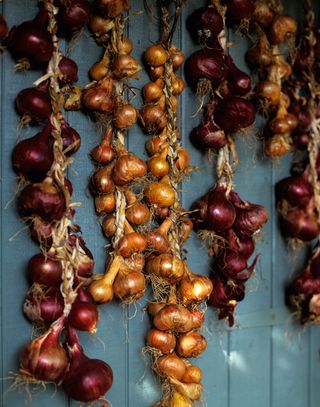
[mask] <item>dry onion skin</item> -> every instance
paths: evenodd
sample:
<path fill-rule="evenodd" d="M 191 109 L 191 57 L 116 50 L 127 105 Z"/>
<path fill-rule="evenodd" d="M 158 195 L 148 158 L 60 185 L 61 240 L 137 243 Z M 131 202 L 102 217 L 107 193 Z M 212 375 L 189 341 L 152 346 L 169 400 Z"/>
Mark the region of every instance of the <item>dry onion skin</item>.
<path fill-rule="evenodd" d="M 234 326 L 234 312 L 238 302 L 243 301 L 245 294 L 245 282 L 252 276 L 258 256 L 249 261 L 255 249 L 253 236 L 259 232 L 268 219 L 268 212 L 263 206 L 242 200 L 234 190 L 233 181 L 233 169 L 229 161 L 232 152 L 233 162 L 237 166 L 237 159 L 233 142 L 231 137 L 234 133 L 251 125 L 255 117 L 255 110 L 252 104 L 247 98 L 251 89 L 251 81 L 249 76 L 238 69 L 226 51 L 225 12 L 228 17 L 228 1 L 224 8 L 218 1 L 212 1 L 208 6 L 196 10 L 189 18 L 187 23 L 190 34 L 198 39 L 205 47 L 201 50 L 196 52 L 189 57 L 189 65 L 186 69 L 187 77 L 192 86 L 199 91 L 210 89 L 210 100 L 205 110 L 207 119 L 192 132 L 193 140 L 220 141 L 223 135 L 226 141 L 213 149 L 219 150 L 217 162 L 217 181 L 213 187 L 193 204 L 191 210 L 194 226 L 201 238 L 210 244 L 209 255 L 215 255 L 214 272 L 209 281 L 213 287 L 208 303 L 217 309 L 219 319 L 225 319 L 230 326 Z M 195 281 L 191 286 L 197 287 L 206 287 L 206 281 Z M 194 75 L 194 66 L 198 66 L 198 75 Z M 188 290 L 190 286 L 185 284 L 180 289 Z M 237 116 L 232 117 L 234 108 Z M 215 21 L 215 25 L 208 23 Z"/>
<path fill-rule="evenodd" d="M 77 67 L 75 63 L 62 55 L 57 35 L 59 16 L 69 15 L 69 11 L 74 10 L 75 4 L 66 9 L 58 2 L 47 0 L 41 3 L 38 15 L 30 22 L 23 23 L 11 31 L 9 50 L 18 58 L 20 47 L 23 42 L 34 40 L 33 35 L 48 39 L 46 44 L 52 44 L 52 48 L 43 46 L 42 52 L 51 51 L 41 62 L 48 62 L 46 73 L 36 81 L 36 88 L 29 88 L 21 92 L 16 102 L 19 106 L 18 110 L 20 114 L 28 113 L 31 121 L 46 120 L 44 127 L 36 136 L 19 142 L 15 147 L 13 154 L 13 168 L 27 183 L 18 196 L 18 211 L 32 231 L 32 236 L 40 245 L 41 252 L 33 256 L 28 263 L 28 277 L 32 283 L 24 302 L 23 309 L 26 316 L 43 334 L 34 339 L 21 350 L 20 357 L 20 368 L 16 380 L 18 385 L 25 384 L 44 385 L 53 382 L 58 386 L 62 386 L 66 394 L 75 400 L 83 402 L 93 402 L 101 398 L 110 389 L 113 379 L 113 374 L 110 366 L 101 360 L 89 359 L 84 353 L 75 330 L 95 332 L 99 317 L 98 310 L 86 288 L 93 273 L 94 263 L 93 257 L 79 232 L 79 226 L 75 224 L 73 218 L 75 213 L 71 199 L 73 190 L 71 182 L 66 178 L 66 170 L 73 160 L 70 156 L 76 152 L 80 146 L 80 135 L 66 123 L 62 109 L 63 97 L 69 85 L 77 80 Z M 91 9 L 87 1 L 78 1 L 75 8 L 82 17 Z M 29 66 L 36 67 L 38 62 L 32 53 L 37 50 L 37 40 L 29 51 Z M 48 101 L 49 110 L 41 103 L 37 105 L 37 100 Z M 78 22 L 78 30 L 85 24 L 85 20 Z M 25 37 L 21 37 L 21 30 L 24 30 Z M 28 112 L 23 108 L 29 108 Z"/>
<path fill-rule="evenodd" d="M 163 398 L 155 405 L 192 406 L 201 398 L 202 390 L 201 380 L 202 376 L 201 370 L 186 359 L 200 356 L 206 349 L 206 340 L 198 331 L 203 326 L 204 316 L 201 306 L 210 296 L 212 289 L 212 283 L 208 277 L 192 273 L 188 268 L 186 260 L 182 254 L 183 243 L 187 240 L 192 229 L 192 221 L 185 216 L 177 192 L 178 184 L 191 172 L 189 152 L 181 146 L 179 130 L 177 126 L 177 112 L 179 96 L 184 91 L 185 85 L 178 72 L 184 61 L 184 53 L 174 46 L 169 31 L 175 27 L 180 16 L 182 4 L 175 1 L 175 13 L 169 22 L 169 13 L 165 6 L 161 7 L 162 36 L 159 42 L 148 47 L 143 56 L 151 81 L 144 86 L 143 91 L 144 106 L 139 110 L 139 121 L 145 133 L 152 137 L 145 143 L 149 158 L 147 162 L 149 181 L 144 190 L 144 198 L 153 216 L 154 221 L 146 234 L 148 256 L 146 260 L 145 271 L 153 289 L 154 299 L 149 303 L 148 310 L 153 326 L 147 336 L 146 349 L 153 359 L 152 365 L 155 372 L 161 379 L 163 386 Z"/>

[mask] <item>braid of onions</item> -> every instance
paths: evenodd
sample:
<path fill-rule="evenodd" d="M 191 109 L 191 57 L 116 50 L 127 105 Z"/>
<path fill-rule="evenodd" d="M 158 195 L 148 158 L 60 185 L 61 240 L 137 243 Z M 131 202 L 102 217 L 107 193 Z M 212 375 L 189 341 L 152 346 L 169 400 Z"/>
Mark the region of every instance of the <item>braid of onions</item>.
<path fill-rule="evenodd" d="M 202 48 L 189 57 L 186 64 L 186 73 L 191 85 L 202 98 L 206 96 L 208 102 L 204 110 L 204 122 L 193 131 L 191 136 L 195 141 L 199 139 L 201 148 L 212 148 L 218 152 L 217 169 L 217 181 L 213 187 L 193 204 L 191 209 L 195 229 L 199 232 L 199 236 L 209 244 L 209 255 L 215 256 L 213 267 L 214 272 L 211 278 L 213 290 L 208 303 L 218 310 L 218 319 L 226 319 L 231 327 L 234 323 L 234 312 L 238 302 L 243 301 L 245 294 L 245 282 L 252 276 L 258 255 L 249 266 L 249 260 L 255 249 L 254 237 L 268 220 L 267 210 L 263 206 L 242 200 L 234 190 L 233 179 L 233 169 L 229 159 L 232 153 L 234 164 L 238 164 L 233 138 L 235 133 L 252 125 L 255 118 L 255 108 L 248 98 L 251 87 L 251 80 L 248 75 L 240 71 L 227 53 L 227 43 L 225 27 L 225 14 L 228 9 L 216 1 L 212 1 L 205 7 L 195 10 L 188 20 L 188 28 L 192 36 L 197 36 Z M 210 141 L 223 139 L 225 143 L 214 145 Z M 203 139 L 209 142 L 203 143 Z"/>
<path fill-rule="evenodd" d="M 151 228 L 146 235 L 150 252 L 146 259 L 146 272 L 152 286 L 154 298 L 147 306 L 153 325 L 147 336 L 145 351 L 151 355 L 153 370 L 161 379 L 163 392 L 161 400 L 155 406 L 169 406 L 174 407 L 193 406 L 201 397 L 203 389 L 201 384 L 202 374 L 201 369 L 193 364 L 187 359 L 199 356 L 206 350 L 206 339 L 199 331 L 204 321 L 204 303 L 211 293 L 212 285 L 209 278 L 191 272 L 183 255 L 182 245 L 187 239 L 192 229 L 192 222 L 186 216 L 186 212 L 182 209 L 178 193 L 178 185 L 192 170 L 189 164 L 189 153 L 181 146 L 177 120 L 178 98 L 184 88 L 184 81 L 175 73 L 183 65 L 184 55 L 173 43 L 173 37 L 184 3 L 180 1 L 171 2 L 174 15 L 170 16 L 168 8 L 170 2 L 158 1 L 156 5 L 162 14 L 160 18 L 162 34 L 159 42 L 147 48 L 144 54 L 144 59 L 151 81 L 144 86 L 143 91 L 144 104 L 139 113 L 140 123 L 146 134 L 153 136 L 146 142 L 146 148 L 150 157 L 148 161 L 148 171 L 150 182 L 143 193 L 153 215 Z"/>
<path fill-rule="evenodd" d="M 319 74 L 320 52 L 320 41 L 319 30 L 315 25 L 315 19 L 311 1 L 304 0 L 304 18 L 302 34 L 297 40 L 297 55 L 293 66 L 294 76 L 287 84 L 290 94 L 291 107 L 305 113 L 299 123 L 298 131 L 304 134 L 307 141 L 307 147 L 300 159 L 292 168 L 292 175 L 278 182 L 276 190 L 277 207 L 281 217 L 281 225 L 284 235 L 295 241 L 301 241 L 312 246 L 315 241 L 313 252 L 304 270 L 296 276 L 287 288 L 286 296 L 288 305 L 292 308 L 296 317 L 300 320 L 301 324 L 319 324 L 320 318 L 320 282 L 319 265 L 320 258 L 319 243 L 320 221 L 320 198 L 319 167 L 320 127 L 319 123 L 320 113 L 320 78 Z"/>
<path fill-rule="evenodd" d="M 44 128 L 33 137 L 21 141 L 15 146 L 12 159 L 14 169 L 21 179 L 24 186 L 18 197 L 18 211 L 31 230 L 32 237 L 40 244 L 41 252 L 33 256 L 28 263 L 28 276 L 32 284 L 24 303 L 24 313 L 43 333 L 24 347 L 20 354 L 20 366 L 19 373 L 16 377 L 16 385 L 31 385 L 51 383 L 61 386 L 69 397 L 82 402 L 93 402 L 102 398 L 112 385 L 113 375 L 110 366 L 101 360 L 91 359 L 86 356 L 79 342 L 75 329 L 95 333 L 98 317 L 98 310 L 86 289 L 93 272 L 94 263 L 93 258 L 81 235 L 79 226 L 74 223 L 73 219 L 75 212 L 73 208 L 78 203 L 71 203 L 72 187 L 71 183 L 66 177 L 66 170 L 73 160 L 70 156 L 80 148 L 80 136 L 65 120 L 62 110 L 65 94 L 72 83 L 77 80 L 77 64 L 62 55 L 57 37 L 59 17 L 64 8 L 52 0 L 46 0 L 40 3 L 40 11 L 34 19 L 12 28 L 9 34 L 8 49 L 17 60 L 18 68 L 23 65 L 34 69 L 47 66 L 45 74 L 35 82 L 35 87 L 20 92 L 16 99 L 16 106 L 19 114 L 24 117 L 23 123 L 36 124 L 44 122 Z M 35 43 L 25 48 L 24 53 L 19 52 L 28 44 L 28 40 Z M 69 7 L 77 6 L 79 2 L 70 2 Z"/>

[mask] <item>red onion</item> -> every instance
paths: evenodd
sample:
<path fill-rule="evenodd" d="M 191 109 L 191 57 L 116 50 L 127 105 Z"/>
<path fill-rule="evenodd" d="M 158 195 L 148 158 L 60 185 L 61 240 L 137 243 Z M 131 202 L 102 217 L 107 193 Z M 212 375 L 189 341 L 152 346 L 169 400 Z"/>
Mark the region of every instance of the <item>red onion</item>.
<path fill-rule="evenodd" d="M 246 259 L 248 259 L 253 253 L 255 248 L 253 240 L 251 237 L 241 236 L 237 236 L 233 229 L 229 229 L 226 233 L 225 237 L 228 242 L 228 247 L 232 250 L 239 253 L 241 255 Z"/>
<path fill-rule="evenodd" d="M 192 54 L 186 61 L 185 66 L 185 71 L 186 79 L 190 85 L 196 88 L 198 83 L 202 79 L 206 79 L 212 82 L 216 86 L 220 84 L 223 80 L 227 78 L 228 72 L 227 68 L 222 57 L 218 55 L 210 49 L 206 48 L 197 51 Z"/>
<path fill-rule="evenodd" d="M 48 286 L 54 286 L 60 282 L 62 277 L 62 268 L 61 261 L 56 259 L 49 254 L 44 255 L 43 252 L 35 255 L 29 260 L 28 265 L 28 275 L 31 281 L 38 284 Z"/>
<path fill-rule="evenodd" d="M 32 287 L 28 293 L 23 306 L 23 310 L 26 317 L 31 321 L 39 324 L 46 323 L 52 323 L 58 319 L 62 315 L 64 307 L 64 301 L 59 289 L 55 287 L 51 287 L 41 292 L 38 288 Z"/>
<path fill-rule="evenodd" d="M 210 38 L 215 37 L 222 31 L 224 26 L 223 19 L 220 14 L 213 5 L 208 6 L 197 9 L 188 17 L 187 22 L 187 27 L 191 35 L 195 40 L 202 39 L 206 39 Z"/>
<path fill-rule="evenodd" d="M 18 199 L 18 209 L 22 217 L 38 216 L 43 220 L 49 222 L 56 220 L 60 220 L 63 216 L 66 210 L 66 202 L 65 197 L 62 191 L 58 186 L 54 184 L 53 179 L 48 177 L 43 182 L 30 184 L 23 189 Z"/>
<path fill-rule="evenodd" d="M 61 136 L 63 140 L 63 149 L 66 150 L 66 155 L 71 155 L 77 152 L 79 149 L 81 145 L 81 138 L 78 132 L 73 128 L 66 122 L 62 122 L 61 125 Z"/>
<path fill-rule="evenodd" d="M 8 47 L 13 57 L 17 60 L 26 58 L 32 67 L 35 67 L 44 63 L 46 63 L 50 60 L 53 50 L 53 42 L 50 33 L 35 20 L 33 21 L 28 21 L 24 22 L 18 26 L 14 26 L 10 31 L 8 39 Z"/>
<path fill-rule="evenodd" d="M 64 376 L 68 366 L 68 359 L 64 350 L 59 341 L 63 326 L 63 322 L 59 319 L 45 334 L 35 339 L 23 348 L 20 357 L 20 373 L 24 375 L 29 376 L 38 380 L 47 382 L 47 381 L 59 383 Z"/>
<path fill-rule="evenodd" d="M 315 278 L 311 275 L 310 270 L 308 267 L 304 272 L 297 277 L 296 277 L 291 286 L 291 292 L 295 294 L 301 294 L 307 296 L 318 293 L 320 293 L 320 279 L 316 278 Z"/>
<path fill-rule="evenodd" d="M 320 230 L 317 217 L 311 210 L 294 209 L 285 214 L 282 215 L 281 222 L 281 226 L 284 233 L 289 237 L 296 238 L 308 242 L 316 238 L 319 234 Z"/>
<path fill-rule="evenodd" d="M 67 2 L 60 0 L 56 1 L 58 2 L 59 12 L 57 18 L 58 19 L 59 29 L 64 32 L 68 35 L 72 35 L 76 32 L 81 30 L 89 21 L 91 13 L 91 8 L 90 3 L 86 0 L 68 0 Z"/>
<path fill-rule="evenodd" d="M 0 41 L 6 38 L 8 34 L 8 27 L 6 22 L 2 14 L 0 14 Z"/>
<path fill-rule="evenodd" d="M 91 277 L 93 273 L 94 269 L 94 263 L 93 256 L 91 252 L 87 247 L 82 237 L 79 237 L 75 235 L 69 235 L 68 240 L 69 244 L 73 247 L 77 246 L 80 250 L 79 252 L 80 256 L 79 261 L 77 273 L 77 277 L 80 279 L 86 279 Z"/>
<path fill-rule="evenodd" d="M 68 321 L 71 326 L 76 329 L 83 331 L 87 331 L 93 333 L 96 331 L 96 327 L 99 317 L 98 310 L 92 299 L 91 295 L 87 292 L 85 292 L 82 287 L 78 290 L 78 294 L 76 299 L 72 306 L 71 312 L 68 317 Z"/>
<path fill-rule="evenodd" d="M 31 236 L 33 239 L 41 245 L 41 247 L 48 248 L 52 247 L 52 227 L 50 223 L 47 223 L 41 220 L 41 218 L 35 218 L 31 224 L 30 226 Z"/>
<path fill-rule="evenodd" d="M 226 278 L 237 279 L 238 272 L 239 273 L 247 268 L 247 260 L 243 256 L 238 253 L 228 249 L 220 253 L 217 258 L 215 263 L 218 271 L 222 273 Z"/>
<path fill-rule="evenodd" d="M 78 81 L 78 67 L 76 63 L 71 59 L 64 56 L 60 60 L 59 64 L 59 68 L 62 75 L 63 76 L 59 79 L 62 85 L 71 84 Z"/>
<path fill-rule="evenodd" d="M 293 142 L 296 149 L 301 150 L 307 150 L 310 139 L 310 137 L 309 133 L 304 133 L 294 132 L 292 135 Z"/>
<path fill-rule="evenodd" d="M 245 295 L 245 286 L 243 282 L 237 281 L 238 282 L 227 283 L 225 287 L 225 291 L 227 298 L 228 296 L 229 301 L 233 301 L 240 302 L 244 299 Z"/>
<path fill-rule="evenodd" d="M 43 180 L 46 176 L 52 165 L 54 159 L 53 148 L 53 141 L 51 137 L 51 126 L 47 125 L 43 130 L 32 137 L 28 139 L 20 141 L 14 148 L 12 158 L 13 168 L 18 174 L 29 180 L 34 182 Z"/>
<path fill-rule="evenodd" d="M 209 120 L 194 128 L 191 134 L 191 140 L 195 145 L 201 149 L 211 148 L 215 150 L 219 150 L 227 144 L 227 139 L 224 131 L 218 128 L 213 121 Z"/>
<path fill-rule="evenodd" d="M 254 11 L 254 7 L 253 3 L 249 0 L 225 0 L 221 2 L 227 6 L 227 12 L 226 14 L 227 18 L 227 22 L 231 24 L 240 24 L 241 20 L 250 18 L 252 14 Z"/>
<path fill-rule="evenodd" d="M 313 191 L 312 187 L 304 175 L 294 176 L 285 178 L 278 182 L 275 187 L 276 198 L 278 202 L 279 201 L 284 199 L 292 206 L 302 207 L 301 208 L 305 207 L 309 204 L 311 199 L 313 195 Z"/>
<path fill-rule="evenodd" d="M 244 236 L 252 236 L 256 232 L 267 222 L 268 218 L 268 213 L 265 207 L 261 205 L 244 202 L 244 204 L 240 206 L 236 206 L 236 218 L 233 227 L 237 234 Z"/>
<path fill-rule="evenodd" d="M 219 309 L 218 315 L 219 319 L 228 319 L 229 326 L 233 326 L 234 322 L 234 318 L 233 314 L 237 304 L 235 300 L 229 300 L 230 290 L 226 287 L 228 287 L 228 283 L 220 278 L 221 277 L 217 276 L 211 279 L 213 286 L 213 290 L 209 299 L 208 302 L 210 305 Z"/>
<path fill-rule="evenodd" d="M 30 117 L 34 122 L 39 122 L 46 119 L 50 117 L 52 111 L 51 102 L 49 96 L 44 92 L 36 88 L 27 88 L 19 92 L 15 100 L 17 110 L 20 115 L 26 115 Z"/>
<path fill-rule="evenodd" d="M 208 194 L 207 194 L 195 201 L 191 207 L 192 215 L 194 219 L 195 225 L 195 226 L 199 226 L 200 230 L 201 226 L 206 219 L 207 215 L 208 207 Z"/>
<path fill-rule="evenodd" d="M 92 402 L 100 398 L 111 388 L 113 380 L 113 373 L 111 367 L 106 363 L 100 360 L 94 359 L 90 359 L 85 355 L 74 330 L 69 327 L 68 332 L 67 343 L 68 353 L 71 360 L 69 368 L 62 384 L 63 388 L 67 395 L 75 400 L 83 402 Z"/>
<path fill-rule="evenodd" d="M 228 85 L 233 94 L 240 96 L 244 96 L 250 92 L 251 88 L 251 79 L 249 75 L 242 71 L 235 65 L 233 60 L 230 55 L 226 55 L 225 59 L 229 69 Z"/>
<path fill-rule="evenodd" d="M 310 270 L 313 277 L 319 279 L 320 281 L 320 253 L 318 253 L 318 255 L 312 258 L 311 262 L 310 263 Z"/>
<path fill-rule="evenodd" d="M 72 195 L 73 191 L 73 187 L 71 181 L 69 179 L 65 178 L 64 181 L 64 185 L 68 191 L 70 196 Z"/>
<path fill-rule="evenodd" d="M 240 97 L 235 96 L 221 102 L 218 106 L 216 110 L 214 115 L 215 121 L 218 126 L 226 132 L 236 132 L 242 129 L 249 127 L 254 123 L 256 111 L 252 103 L 248 100 Z"/>
<path fill-rule="evenodd" d="M 221 185 L 216 184 L 216 186 L 209 192 L 208 199 L 208 208 L 207 215 L 205 223 L 206 228 L 213 231 L 217 232 L 221 232 L 230 228 L 231 228 L 236 218 L 236 213 L 234 207 L 226 195 L 226 189 Z"/>

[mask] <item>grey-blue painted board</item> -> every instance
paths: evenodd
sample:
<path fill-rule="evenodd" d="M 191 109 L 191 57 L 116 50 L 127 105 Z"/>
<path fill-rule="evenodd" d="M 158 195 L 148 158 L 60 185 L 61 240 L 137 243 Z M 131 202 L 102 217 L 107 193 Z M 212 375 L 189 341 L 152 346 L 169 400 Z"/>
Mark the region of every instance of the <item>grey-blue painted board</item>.
<path fill-rule="evenodd" d="M 303 331 L 290 317 L 290 312 L 284 307 L 284 285 L 303 265 L 306 252 L 292 253 L 279 233 L 274 205 L 273 189 L 275 182 L 288 174 L 291 156 L 272 165 L 268 159 L 261 157 L 261 147 L 256 138 L 238 136 L 237 141 L 240 163 L 235 176 L 236 188 L 242 198 L 266 205 L 270 213 L 270 220 L 258 242 L 258 251 L 262 254 L 255 276 L 248 284 L 248 295 L 238 307 L 236 328 L 229 330 L 224 323 L 218 321 L 212 309 L 208 310 L 206 319 L 208 346 L 206 352 L 194 362 L 204 370 L 204 404 L 209 407 L 244 407 L 248 406 L 275 407 L 318 407 L 320 403 L 320 363 L 319 359 L 320 331 L 316 326 Z M 1 215 L 0 219 L 1 235 L 1 378 L 2 402 L 4 407 L 19 407 L 29 403 L 24 391 L 8 391 L 12 383 L 8 377 L 18 370 L 18 352 L 31 337 L 31 327 L 21 314 L 21 306 L 28 286 L 26 278 L 26 262 L 39 249 L 30 239 L 17 214 L 12 200 L 16 190 L 15 175 L 11 168 L 11 151 L 18 138 L 27 138 L 36 133 L 36 128 L 26 128 L 17 133 L 18 118 L 13 105 L 15 96 L 19 90 L 31 85 L 38 72 L 13 72 L 14 60 L 6 53 L 1 56 L 0 66 L 1 84 L 1 168 Z M 123 307 L 116 302 L 100 307 L 100 322 L 96 336 L 81 334 L 81 340 L 88 355 L 105 359 L 113 367 L 115 379 L 108 398 L 114 407 L 149 407 L 158 399 L 160 394 L 159 383 L 150 371 L 147 357 L 142 356 L 145 335 L 150 327 L 150 321 L 143 308 L 146 302 L 146 297 L 135 307 Z M 67 174 L 74 185 L 74 201 L 83 202 L 77 213 L 77 220 L 83 231 L 84 237 L 96 260 L 96 272 L 103 272 L 106 257 L 105 250 L 106 241 L 101 234 L 99 221 L 94 212 L 92 199 L 87 189 L 87 181 L 94 168 L 87 154 L 98 142 L 101 135 L 100 129 L 84 115 L 78 112 L 67 113 L 68 122 L 78 130 L 82 137 L 82 146 Z M 194 149 L 189 140 L 189 134 L 192 128 L 199 123 L 200 117 L 194 115 L 199 103 L 188 86 L 180 99 L 180 123 L 183 145 L 192 152 L 192 164 L 201 167 L 181 188 L 181 198 L 186 209 L 214 183 L 214 168 L 205 155 Z M 88 82 L 87 71 L 102 53 L 86 33 L 71 47 L 62 42 L 63 49 L 78 62 L 81 86 Z M 128 33 L 134 44 L 134 55 L 139 59 L 147 46 L 158 38 L 156 19 L 151 25 L 148 14 L 131 17 Z M 4 1 L 0 5 L 10 26 L 33 17 L 36 11 L 36 0 Z M 194 272 L 205 274 L 209 272 L 211 261 L 202 242 L 194 234 L 186 245 L 189 265 Z M 188 0 L 174 42 L 188 55 L 197 48 L 185 28 L 185 21 L 190 12 L 206 2 Z M 46 391 L 32 395 L 31 406 L 62 407 L 77 405 L 50 386 Z M 127 144 L 129 149 L 145 157 L 144 146 L 146 139 L 137 125 L 133 127 L 128 137 Z M 243 55 L 247 46 L 245 38 L 229 34 L 233 44 L 231 53 L 239 66 L 246 69 Z M 285 0 L 285 5 L 289 12 L 297 17 L 301 14 L 301 2 Z M 140 79 L 132 85 L 140 89 L 149 79 L 143 71 Z M 133 1 L 133 12 L 143 9 L 143 0 Z M 142 103 L 138 90 L 133 102 L 138 108 Z"/>

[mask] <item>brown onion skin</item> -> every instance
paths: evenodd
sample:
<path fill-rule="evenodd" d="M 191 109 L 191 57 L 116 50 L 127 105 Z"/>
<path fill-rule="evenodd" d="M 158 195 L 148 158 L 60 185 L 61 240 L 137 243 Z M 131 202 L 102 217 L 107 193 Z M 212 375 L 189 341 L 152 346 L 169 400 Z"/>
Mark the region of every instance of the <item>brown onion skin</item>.
<path fill-rule="evenodd" d="M 212 6 L 207 6 L 196 9 L 188 18 L 187 21 L 187 28 L 194 40 L 197 41 L 202 38 L 206 39 L 217 36 L 222 30 L 224 24 L 223 19 L 218 11 Z"/>
<path fill-rule="evenodd" d="M 173 352 L 175 348 L 176 344 L 176 339 L 175 335 L 169 332 L 166 332 L 155 329 L 151 329 L 148 334 L 147 339 L 147 345 L 157 349 L 164 354 L 169 354 Z"/>
<path fill-rule="evenodd" d="M 254 106 L 249 100 L 239 97 L 235 96 L 226 100 L 219 104 L 215 112 L 214 117 L 217 124 L 220 128 L 227 132 L 236 132 L 242 129 L 249 127 L 254 123 L 255 119 L 256 111 Z"/>
<path fill-rule="evenodd" d="M 131 9 L 131 5 L 130 5 L 128 0 L 97 0 L 97 6 L 99 13 L 100 13 L 105 16 L 110 18 L 114 18 L 118 16 L 122 13 Z"/>
<path fill-rule="evenodd" d="M 60 31 L 64 32 L 68 35 L 72 35 L 83 28 L 89 21 L 91 13 L 91 7 L 89 2 L 85 0 L 73 0 L 66 2 L 59 0 L 58 3 L 59 11 L 57 17 L 59 27 Z"/>
<path fill-rule="evenodd" d="M 156 363 L 156 367 L 159 373 L 163 376 L 171 377 L 177 379 L 177 380 L 181 380 L 186 370 L 186 366 L 182 359 L 173 354 L 174 355 L 170 355 L 164 356 L 159 358 Z"/>
<path fill-rule="evenodd" d="M 45 178 L 52 165 L 54 159 L 53 150 L 53 140 L 50 136 L 51 125 L 47 125 L 43 130 L 31 138 L 21 141 L 14 147 L 12 155 L 12 162 L 15 172 L 27 179 L 34 182 L 41 181 Z"/>
<path fill-rule="evenodd" d="M 64 216 L 66 209 L 66 202 L 64 194 L 60 188 L 50 181 L 51 182 L 47 182 L 46 179 L 41 183 L 35 183 L 27 185 L 21 192 L 18 199 L 18 209 L 22 217 L 37 216 L 42 217 L 42 220 L 49 222 L 59 220 Z"/>
<path fill-rule="evenodd" d="M 195 332 L 191 332 L 180 336 L 177 341 L 176 350 L 177 355 L 183 358 L 190 358 L 197 357 L 205 351 L 207 344 L 205 337 L 199 333 Z"/>
<path fill-rule="evenodd" d="M 14 26 L 10 31 L 8 39 L 8 47 L 14 59 L 19 60 L 25 58 L 29 61 L 32 67 L 36 67 L 49 61 L 53 51 L 53 44 L 51 36 L 47 30 L 34 22 L 35 21 L 27 21 L 17 26 Z"/>
<path fill-rule="evenodd" d="M 20 115 L 29 115 L 33 122 L 37 123 L 49 118 L 51 114 L 52 110 L 51 103 L 49 96 L 44 92 L 36 88 L 26 88 L 19 92 L 15 100 L 15 103 L 17 111 Z"/>
<path fill-rule="evenodd" d="M 212 82 L 214 86 L 219 85 L 223 80 L 227 78 L 228 72 L 227 66 L 225 64 L 223 58 L 218 55 L 210 49 L 205 48 L 197 51 L 192 54 L 186 61 L 185 66 L 185 73 L 187 82 L 195 89 L 200 79 L 206 79 Z"/>
<path fill-rule="evenodd" d="M 38 253 L 31 258 L 28 263 L 28 275 L 31 281 L 38 284 L 49 286 L 54 286 L 61 281 L 62 275 L 62 267 L 61 262 L 48 254 Z"/>

